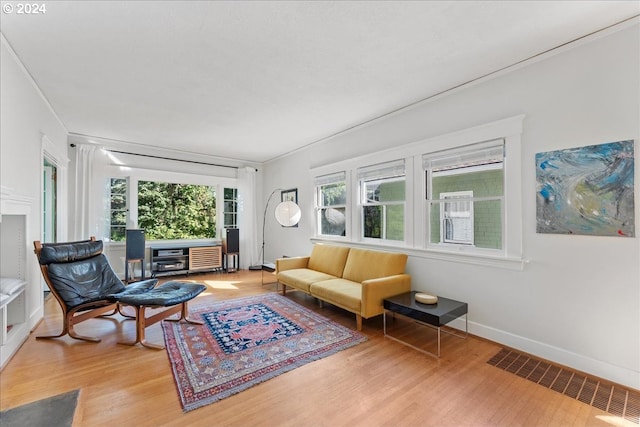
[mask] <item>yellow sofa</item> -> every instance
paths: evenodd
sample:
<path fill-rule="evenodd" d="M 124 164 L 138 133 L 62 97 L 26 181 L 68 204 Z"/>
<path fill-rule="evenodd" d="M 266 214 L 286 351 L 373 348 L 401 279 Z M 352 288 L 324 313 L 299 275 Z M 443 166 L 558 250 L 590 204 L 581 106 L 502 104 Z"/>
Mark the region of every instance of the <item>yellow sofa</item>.
<path fill-rule="evenodd" d="M 276 278 L 282 286 L 282 294 L 286 295 L 287 286 L 302 291 L 319 299 L 356 314 L 357 331 L 362 329 L 362 318 L 369 318 L 383 313 L 383 300 L 388 297 L 411 291 L 411 277 L 404 272 L 407 259 L 407 254 L 386 252 L 332 245 L 315 244 L 309 257 L 283 258 L 276 260 Z"/>

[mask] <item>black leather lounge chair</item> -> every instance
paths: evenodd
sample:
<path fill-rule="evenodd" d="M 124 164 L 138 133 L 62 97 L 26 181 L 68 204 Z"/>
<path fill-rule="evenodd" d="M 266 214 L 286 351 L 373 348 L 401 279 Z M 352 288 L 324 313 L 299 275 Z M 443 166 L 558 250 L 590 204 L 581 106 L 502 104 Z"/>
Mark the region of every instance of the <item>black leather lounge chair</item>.
<path fill-rule="evenodd" d="M 40 336 L 35 337 L 40 339 L 61 337 L 67 334 L 74 339 L 99 342 L 99 338 L 78 335 L 74 329 L 74 325 L 95 317 L 115 314 L 120 311 L 121 304 L 135 307 L 136 333 L 136 341 L 120 343 L 130 345 L 140 343 L 146 347 L 160 349 L 165 347 L 149 343 L 145 340 L 145 328 L 164 319 L 174 321 L 185 320 L 190 323 L 201 324 L 202 322 L 188 319 L 187 303 L 206 289 L 206 285 L 186 282 L 170 281 L 157 286 L 158 279 L 148 279 L 125 286 L 112 269 L 103 253 L 103 243 L 91 236 L 91 240 L 63 243 L 48 243 L 34 242 L 35 251 L 44 278 L 50 290 L 62 308 L 63 316 L 62 332 L 58 335 Z M 146 312 L 147 308 L 162 309 L 147 317 Z M 179 319 L 167 319 L 167 317 L 180 312 Z"/>

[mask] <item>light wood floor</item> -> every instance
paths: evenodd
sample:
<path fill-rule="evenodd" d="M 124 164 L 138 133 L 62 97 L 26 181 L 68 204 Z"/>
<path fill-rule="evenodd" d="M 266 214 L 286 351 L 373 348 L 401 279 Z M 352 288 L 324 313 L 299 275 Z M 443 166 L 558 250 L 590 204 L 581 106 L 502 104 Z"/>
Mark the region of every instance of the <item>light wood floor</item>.
<path fill-rule="evenodd" d="M 367 342 L 299 368 L 216 403 L 187 413 L 182 412 L 166 352 L 116 344 L 124 338 L 132 340 L 135 330 L 133 322 L 117 319 L 93 319 L 77 326 L 78 332 L 102 337 L 102 342 L 95 344 L 64 338 L 35 341 L 35 335 L 59 331 L 60 311 L 54 299 L 50 297 L 46 303 L 44 320 L 0 374 L 0 409 L 6 409 L 76 389 L 81 389 L 74 426 L 107 426 L 122 425 L 151 426 L 504 426 L 577 426 L 636 425 L 487 364 L 488 360 L 502 348 L 498 345 L 472 336 L 465 340 L 444 334 L 441 360 L 434 359 L 384 337 L 381 317 L 363 321 L 363 333 L 369 337 Z M 209 288 L 199 299 L 221 300 L 275 291 L 275 285 L 261 285 L 261 272 L 240 271 L 230 274 L 191 275 L 187 279 L 206 283 Z M 287 292 L 288 297 L 350 328 L 355 328 L 355 316 L 326 304 L 321 309 L 314 299 L 299 292 Z M 149 327 L 148 337 L 151 342 L 163 342 L 160 324 Z"/>

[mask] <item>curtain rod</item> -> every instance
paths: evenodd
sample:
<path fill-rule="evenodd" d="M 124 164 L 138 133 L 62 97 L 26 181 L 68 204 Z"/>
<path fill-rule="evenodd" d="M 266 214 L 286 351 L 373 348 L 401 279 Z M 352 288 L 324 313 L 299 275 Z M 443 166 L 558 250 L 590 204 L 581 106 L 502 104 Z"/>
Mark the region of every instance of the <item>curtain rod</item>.
<path fill-rule="evenodd" d="M 135 153 L 116 150 L 108 149 L 104 148 L 104 150 L 109 152 L 130 155 L 152 158 L 166 160 L 179 161 L 188 163 L 205 165 L 210 166 L 230 168 L 238 169 L 240 167 L 234 166 L 226 165 L 210 163 L 190 160 L 179 159 L 167 157 L 145 154 Z M 77 146 L 73 143 L 69 145 L 73 148 Z M 258 170 L 256 167 L 256 171 Z"/>

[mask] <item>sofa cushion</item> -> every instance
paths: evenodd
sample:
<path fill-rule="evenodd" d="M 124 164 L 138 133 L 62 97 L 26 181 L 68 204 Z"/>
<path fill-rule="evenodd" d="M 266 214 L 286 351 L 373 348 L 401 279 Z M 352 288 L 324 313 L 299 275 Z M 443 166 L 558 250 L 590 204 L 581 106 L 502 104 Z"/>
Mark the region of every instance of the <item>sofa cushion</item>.
<path fill-rule="evenodd" d="M 312 295 L 320 299 L 357 313 L 361 312 L 362 295 L 361 284 L 339 278 L 328 280 L 314 283 L 310 286 Z"/>
<path fill-rule="evenodd" d="M 313 247 L 311 255 L 308 264 L 309 269 L 325 273 L 337 277 L 342 277 L 347 257 L 350 251 L 349 247 L 315 244 Z"/>
<path fill-rule="evenodd" d="M 278 279 L 281 283 L 295 287 L 308 293 L 310 292 L 310 285 L 315 282 L 323 281 L 336 278 L 335 276 L 305 268 L 301 268 L 299 269 L 294 269 L 282 271 L 278 273 Z"/>
<path fill-rule="evenodd" d="M 345 279 L 360 283 L 366 280 L 394 275 L 400 274 L 404 273 L 407 259 L 407 254 L 386 252 L 362 249 L 352 248 L 348 255 L 342 277 Z"/>

